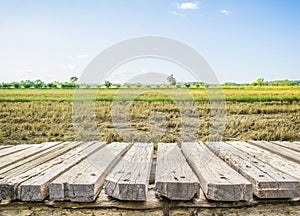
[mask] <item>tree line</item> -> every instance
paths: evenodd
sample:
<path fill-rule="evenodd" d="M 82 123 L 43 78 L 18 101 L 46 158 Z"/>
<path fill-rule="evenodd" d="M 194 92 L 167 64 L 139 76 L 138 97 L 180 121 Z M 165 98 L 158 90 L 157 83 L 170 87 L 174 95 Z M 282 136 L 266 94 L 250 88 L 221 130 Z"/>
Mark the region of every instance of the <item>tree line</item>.
<path fill-rule="evenodd" d="M 102 87 L 109 88 L 113 87 L 114 88 L 119 88 L 122 86 L 126 88 L 130 88 L 133 87 L 137 88 L 142 87 L 149 87 L 153 86 L 160 87 L 175 87 L 180 88 L 184 87 L 187 88 L 194 87 L 192 88 L 208 87 L 213 85 L 202 82 L 177 82 L 173 74 L 170 74 L 166 79 L 166 84 L 152 85 L 149 84 L 145 85 L 138 83 L 133 84 L 131 83 L 124 83 L 123 85 L 119 84 L 114 84 L 107 80 L 102 84 L 94 84 L 78 83 L 78 77 L 74 76 L 69 79 L 69 81 L 64 82 L 60 82 L 56 81 L 48 83 L 44 82 L 39 79 L 34 81 L 28 80 L 17 82 L 4 82 L 0 83 L 0 88 L 3 89 L 73 89 L 78 87 L 83 88 L 98 88 Z M 266 81 L 265 82 L 264 78 L 260 78 L 255 81 L 249 84 L 247 83 L 241 84 L 230 82 L 225 83 L 217 86 L 300 86 L 300 80 L 291 81 L 291 80 Z"/>

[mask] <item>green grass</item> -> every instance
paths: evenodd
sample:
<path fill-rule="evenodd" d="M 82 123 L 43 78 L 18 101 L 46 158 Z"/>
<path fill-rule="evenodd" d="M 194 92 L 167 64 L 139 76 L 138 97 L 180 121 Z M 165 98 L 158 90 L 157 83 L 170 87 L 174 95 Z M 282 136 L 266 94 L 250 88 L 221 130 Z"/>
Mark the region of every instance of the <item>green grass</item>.
<path fill-rule="evenodd" d="M 89 101 L 143 101 L 147 102 L 162 101 L 195 101 L 202 102 L 200 101 L 221 100 L 243 102 L 259 102 L 282 101 L 300 101 L 300 86 L 283 87 L 265 86 L 260 87 L 244 86 L 235 87 L 224 87 L 223 89 L 214 87 L 209 87 L 207 92 L 204 88 L 195 89 L 197 88 L 188 89 L 168 88 L 152 88 L 148 89 L 144 88 L 114 89 L 82 89 L 78 90 L 66 89 L 47 89 L 43 90 L 27 89 L 0 89 L 0 102 L 32 102 L 36 101 L 43 102 L 56 102 Z M 209 99 L 208 94 L 211 92 L 213 96 Z M 215 93 L 219 96 L 214 96 Z M 79 94 L 82 96 L 75 96 Z"/>

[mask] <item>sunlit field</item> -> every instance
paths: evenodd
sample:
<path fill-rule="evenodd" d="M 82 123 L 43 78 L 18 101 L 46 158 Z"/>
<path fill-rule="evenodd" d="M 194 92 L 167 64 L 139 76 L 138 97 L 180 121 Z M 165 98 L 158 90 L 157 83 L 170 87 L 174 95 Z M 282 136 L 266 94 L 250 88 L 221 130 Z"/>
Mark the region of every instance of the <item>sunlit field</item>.
<path fill-rule="evenodd" d="M 183 137 L 188 140 L 208 140 L 211 121 L 211 110 L 205 89 L 201 88 L 184 90 L 193 96 L 184 98 L 185 94 L 181 95 L 177 92 L 183 92 L 175 88 L 157 89 L 139 89 L 132 88 L 128 89 L 106 89 L 94 90 L 88 89 L 83 91 L 95 91 L 97 95 L 95 105 L 96 127 L 89 127 L 91 119 L 87 116 L 72 116 L 73 106 L 74 90 L 0 90 L 0 142 L 2 144 L 40 143 L 47 141 L 67 141 L 78 139 L 78 132 L 74 132 L 73 121 L 81 120 L 91 134 L 90 138 L 101 139 L 108 142 L 119 141 L 131 142 L 136 141 L 173 142 L 181 142 Z M 226 102 L 226 117 L 224 134 L 217 134 L 215 139 L 230 140 L 286 140 L 291 141 L 300 140 L 300 87 L 225 87 L 224 91 Z M 131 131 L 119 122 L 112 122 L 112 104 L 116 97 L 120 100 L 131 100 L 129 118 Z M 191 126 L 198 125 L 196 133 L 190 133 L 183 134 L 183 125 Z M 154 113 L 159 113 L 163 121 L 155 121 L 155 126 L 152 122 Z M 196 107 L 197 113 L 191 113 L 190 106 Z M 188 115 L 189 119 L 183 119 L 183 115 Z M 181 108 L 173 100 L 178 100 Z M 120 128 L 125 131 L 118 134 Z"/>
<path fill-rule="evenodd" d="M 189 101 L 208 101 L 211 99 L 220 99 L 216 97 L 209 98 L 207 94 L 217 92 L 219 97 L 219 93 L 223 93 L 226 101 L 246 102 L 285 101 L 300 101 L 300 86 L 250 86 L 218 87 L 211 87 L 205 88 L 205 87 L 185 89 L 173 87 L 167 88 L 154 87 L 148 88 L 143 87 L 137 88 L 136 87 L 116 89 L 115 88 L 107 89 L 103 88 L 99 89 L 79 89 L 81 90 L 68 89 L 0 89 L 0 101 L 5 102 L 20 102 L 43 101 L 73 101 L 75 92 L 83 92 L 87 96 L 91 96 L 88 100 L 105 101 L 124 100 L 147 101 L 170 101 L 174 100 Z M 75 100 L 79 100 L 82 98 L 75 97 Z"/>

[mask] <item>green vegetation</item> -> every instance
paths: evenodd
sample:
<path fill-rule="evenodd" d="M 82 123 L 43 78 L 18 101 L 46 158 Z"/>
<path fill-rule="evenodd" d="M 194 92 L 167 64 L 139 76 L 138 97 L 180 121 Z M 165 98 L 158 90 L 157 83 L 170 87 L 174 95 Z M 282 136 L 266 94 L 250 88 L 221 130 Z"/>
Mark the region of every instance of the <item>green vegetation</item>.
<path fill-rule="evenodd" d="M 200 125 L 195 133 L 189 131 L 184 134 L 184 140 L 207 140 L 209 136 L 211 116 L 211 110 L 209 100 L 218 100 L 223 99 L 217 93 L 223 92 L 226 103 L 226 114 L 225 131 L 222 140 L 286 140 L 291 141 L 300 140 L 300 86 L 280 85 L 276 86 L 266 85 L 264 79 L 257 80 L 256 84 L 239 86 L 231 84 L 220 86 L 210 86 L 204 83 L 179 83 L 170 78 L 169 86 L 157 85 L 157 86 L 134 84 L 114 85 L 108 81 L 102 86 L 95 89 L 93 85 L 85 84 L 78 86 L 76 77 L 71 77 L 68 85 L 61 83 L 55 83 L 59 88 L 43 88 L 44 84 L 40 81 L 31 82 L 25 82 L 17 88 L 0 89 L 0 144 L 40 143 L 47 141 L 69 141 L 84 137 L 84 133 L 74 133 L 74 121 L 84 125 L 84 131 L 88 133 L 88 139 L 101 139 L 108 142 L 118 141 L 167 142 L 173 142 L 182 141 L 183 125 L 189 128 Z M 89 116 L 79 115 L 73 116 L 72 110 L 75 101 L 95 101 L 95 110 L 96 126 L 92 124 L 94 120 Z M 121 104 L 116 114 L 118 119 L 125 119 L 121 114 L 128 105 L 130 112 L 128 118 L 132 130 L 129 130 L 122 122 L 113 122 L 112 109 L 116 102 Z M 221 134 L 214 134 L 214 139 L 221 139 Z M 118 128 L 122 128 L 123 134 L 118 133 Z M 187 120 L 183 120 L 181 116 L 189 116 Z M 196 107 L 196 111 L 191 111 L 190 107 Z M 153 124 L 153 118 L 157 120 Z M 209 94 L 213 95 L 210 99 Z"/>
<path fill-rule="evenodd" d="M 76 91 L 72 89 L 0 89 L 0 102 L 11 102 L 54 101 L 63 102 L 61 101 L 71 102 L 75 100 L 85 100 L 108 101 L 173 101 L 171 100 L 180 101 L 196 101 L 200 102 L 202 101 L 217 100 L 221 98 L 217 96 L 208 97 L 208 93 L 217 90 L 217 92 L 223 92 L 226 101 L 241 102 L 260 102 L 283 101 L 300 101 L 300 86 L 234 86 L 214 87 L 204 88 L 206 87 L 193 87 L 182 89 L 184 88 L 168 87 L 162 88 L 145 86 L 141 88 L 134 86 L 130 88 L 120 88 L 82 89 Z M 76 97 L 75 92 L 83 93 L 84 97 Z"/>
<path fill-rule="evenodd" d="M 170 87 L 185 88 L 216 87 L 239 86 L 250 86 L 250 84 L 240 84 L 229 82 L 223 84 L 213 85 L 207 83 L 201 82 L 177 82 L 173 74 L 170 74 L 166 79 L 168 84 L 166 87 L 164 84 L 156 85 L 143 85 L 139 83 L 135 83 L 131 84 L 127 83 L 123 84 L 123 86 L 120 84 L 114 84 L 107 80 L 105 80 L 104 84 L 98 84 L 78 83 L 79 78 L 73 75 L 68 81 L 64 82 L 53 81 L 55 82 L 46 83 L 40 80 L 33 81 L 27 80 L 25 81 L 5 83 L 5 82 L 0 83 L 0 89 L 69 89 L 80 88 L 84 89 L 97 88 L 104 88 L 102 87 L 111 88 L 111 87 L 118 88 L 128 88 L 132 87 L 141 88 L 151 88 L 155 87 L 161 88 Z M 300 86 L 300 81 L 281 80 L 277 81 L 265 81 L 264 78 L 258 78 L 255 82 L 251 83 L 251 86 Z"/>

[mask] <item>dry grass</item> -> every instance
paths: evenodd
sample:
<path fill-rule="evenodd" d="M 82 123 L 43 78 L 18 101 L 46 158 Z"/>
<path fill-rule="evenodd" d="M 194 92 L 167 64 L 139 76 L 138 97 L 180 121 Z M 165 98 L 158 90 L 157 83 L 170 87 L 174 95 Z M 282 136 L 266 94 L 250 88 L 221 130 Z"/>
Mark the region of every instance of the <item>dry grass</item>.
<path fill-rule="evenodd" d="M 300 101 L 300 86 L 254 86 L 256 87 L 248 86 L 237 86 L 233 87 L 224 87 L 223 89 L 215 87 L 210 87 L 207 89 L 203 88 L 205 87 L 188 89 L 171 87 L 162 89 L 153 87 L 151 89 L 147 88 L 113 89 L 85 89 L 77 90 L 76 92 L 87 97 L 85 99 L 101 101 L 129 100 L 148 101 L 169 101 L 173 99 L 180 101 L 209 101 L 208 94 L 213 98 L 218 97 L 223 91 L 226 101 L 250 102 L 293 101 Z M 5 102 L 9 102 L 13 101 L 20 102 L 43 101 L 61 101 L 72 102 L 74 99 L 74 90 L 70 89 L 24 89 L 0 89 L 0 101 Z M 84 98 L 75 97 L 76 101 Z"/>
<path fill-rule="evenodd" d="M 78 113 L 72 117 L 73 102 L 21 102 L 17 103 L 3 102 L 0 103 L 0 144 L 40 143 L 47 141 L 63 141 L 79 139 L 101 139 L 110 142 L 116 141 L 171 142 L 178 142 L 186 140 L 207 140 L 209 136 L 211 119 L 210 114 L 211 111 L 209 103 L 203 102 L 182 102 L 176 103 L 159 101 L 161 102 L 120 102 L 119 104 L 108 102 L 95 102 L 95 116 Z M 226 115 L 225 130 L 222 140 L 247 140 L 251 139 L 260 140 L 286 140 L 291 141 L 300 140 L 300 102 L 265 102 L 245 103 L 227 102 L 226 107 Z M 73 121 L 78 122 L 80 126 L 74 133 L 74 128 Z M 220 134 L 216 134 L 216 139 L 220 138 Z M 196 110 L 192 110 L 191 107 L 196 107 Z"/>

